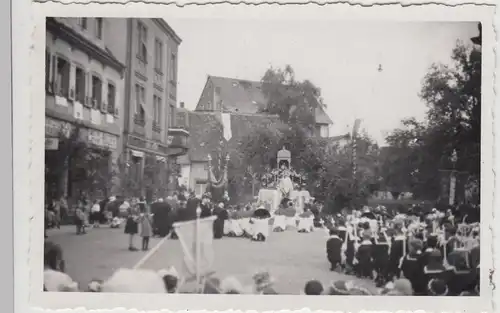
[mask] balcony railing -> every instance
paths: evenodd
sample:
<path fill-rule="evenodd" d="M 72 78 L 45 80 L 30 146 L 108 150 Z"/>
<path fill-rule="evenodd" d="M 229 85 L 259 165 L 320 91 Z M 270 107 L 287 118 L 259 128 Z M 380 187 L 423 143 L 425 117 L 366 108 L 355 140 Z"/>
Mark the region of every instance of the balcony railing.
<path fill-rule="evenodd" d="M 187 130 L 179 128 L 168 128 L 168 137 L 167 144 L 171 152 L 170 155 L 182 155 L 186 153 L 189 148 L 188 146 L 189 142 L 189 133 Z"/>

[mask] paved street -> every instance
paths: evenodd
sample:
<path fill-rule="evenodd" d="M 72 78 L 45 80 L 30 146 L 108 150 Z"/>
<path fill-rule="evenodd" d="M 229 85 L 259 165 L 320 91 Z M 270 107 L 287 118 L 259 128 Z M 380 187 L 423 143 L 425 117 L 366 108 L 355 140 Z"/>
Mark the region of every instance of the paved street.
<path fill-rule="evenodd" d="M 247 239 L 239 238 L 226 238 L 214 241 L 215 258 L 214 267 L 217 277 L 222 278 L 230 275 L 235 277 L 245 284 L 251 284 L 251 277 L 257 270 L 268 270 L 276 280 L 275 288 L 278 292 L 284 294 L 299 294 L 308 280 L 315 279 L 322 281 L 325 286 L 333 280 L 344 279 L 354 279 L 345 275 L 329 271 L 329 264 L 327 264 L 325 243 L 327 236 L 324 231 L 317 231 L 313 233 L 299 233 L 293 229 L 280 233 L 272 233 L 267 242 L 253 242 Z M 183 255 L 179 240 L 166 240 L 156 253 L 151 256 L 141 267 L 158 270 L 172 265 L 179 269 L 181 268 Z"/>
<path fill-rule="evenodd" d="M 353 279 L 342 274 L 330 272 L 325 256 L 325 246 L 326 234 L 322 231 L 306 234 L 302 234 L 292 230 L 281 233 L 272 233 L 267 242 L 253 242 L 249 240 L 240 238 L 226 238 L 214 241 L 215 258 L 214 269 L 217 273 L 217 277 L 223 278 L 230 275 L 235 277 L 245 284 L 251 284 L 251 277 L 257 270 L 268 270 L 276 280 L 276 290 L 281 293 L 292 294 L 299 294 L 307 281 L 311 279 L 318 279 L 326 285 L 333 280 L 348 278 Z M 94 278 L 104 279 L 110 276 L 114 270 L 121 267 L 132 268 L 148 253 L 142 251 L 132 252 L 127 251 L 128 239 L 121 229 L 112 229 L 103 226 L 97 229 L 90 229 L 87 235 L 77 236 L 74 231 L 74 227 L 65 226 L 60 230 L 48 230 L 49 240 L 60 244 L 64 250 L 64 256 L 67 263 L 67 273 L 84 288 Z M 183 253 L 178 240 L 167 240 L 139 267 L 157 270 L 174 265 L 179 271 L 182 267 Z M 154 247 L 161 240 L 152 238 L 150 248 Z M 139 237 L 136 245 L 140 244 Z"/>
<path fill-rule="evenodd" d="M 49 240 L 62 246 L 68 274 L 76 281 L 80 284 L 81 288 L 85 288 L 92 279 L 105 279 L 111 275 L 116 268 L 125 267 L 130 268 L 137 264 L 140 260 L 147 252 L 140 251 L 132 252 L 128 251 L 128 236 L 124 234 L 123 228 L 117 229 L 112 229 L 106 226 L 101 226 L 101 228 L 89 229 L 87 235 L 76 235 L 74 226 L 64 226 L 60 229 L 52 229 L 48 231 Z M 160 239 L 150 239 L 150 248 L 154 247 Z M 136 247 L 140 247 L 140 237 L 136 237 Z"/>

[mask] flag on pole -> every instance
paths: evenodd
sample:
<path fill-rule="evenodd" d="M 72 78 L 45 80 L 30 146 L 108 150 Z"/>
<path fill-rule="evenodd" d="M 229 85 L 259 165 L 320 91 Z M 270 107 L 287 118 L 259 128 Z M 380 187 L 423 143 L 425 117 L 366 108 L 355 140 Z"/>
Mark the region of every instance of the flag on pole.
<path fill-rule="evenodd" d="M 226 141 L 228 141 L 230 140 L 232 136 L 231 125 L 231 115 L 227 113 L 222 113 L 221 116 L 221 120 L 223 128 L 223 136 Z"/>
<path fill-rule="evenodd" d="M 213 223 L 216 217 L 214 215 L 209 217 L 199 219 L 198 237 L 196 228 L 197 222 L 196 220 L 174 223 L 173 226 L 181 244 L 184 255 L 184 271 L 185 277 L 203 276 L 209 273 L 213 264 L 214 258 L 213 245 Z M 196 257 L 197 247 L 196 238 L 199 237 L 199 248 L 200 254 L 198 258 Z M 197 267 L 196 260 L 199 259 L 199 263 Z M 199 273 L 197 273 L 197 268 L 199 269 Z"/>
<path fill-rule="evenodd" d="M 361 123 L 361 119 L 357 118 L 354 123 L 353 130 L 352 129 L 352 133 L 353 139 L 358 134 Z"/>

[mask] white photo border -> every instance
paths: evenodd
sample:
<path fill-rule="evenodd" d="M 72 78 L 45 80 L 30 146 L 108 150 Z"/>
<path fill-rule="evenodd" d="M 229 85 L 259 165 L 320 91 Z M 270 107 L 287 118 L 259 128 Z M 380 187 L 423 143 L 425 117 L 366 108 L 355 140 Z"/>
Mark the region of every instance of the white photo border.
<path fill-rule="evenodd" d="M 407 311 L 446 312 L 493 312 L 495 293 L 492 282 L 497 276 L 493 269 L 499 265 L 496 257 L 498 241 L 493 239 L 498 235 L 494 209 L 499 204 L 494 196 L 496 190 L 494 157 L 499 152 L 494 129 L 495 105 L 499 105 L 494 92 L 494 76 L 497 44 L 494 23 L 495 7 L 479 5 L 448 6 L 432 4 L 402 8 L 399 4 L 365 7 L 342 4 L 321 6 L 315 5 L 233 5 L 227 4 L 179 7 L 174 5 L 156 6 L 137 3 L 125 5 L 108 4 L 64 5 L 54 3 L 26 4 L 24 0 L 20 0 L 14 7 L 13 76 L 13 92 L 15 103 L 13 108 L 14 172 L 14 199 L 16 308 L 23 312 L 43 309 L 48 312 L 52 310 L 83 308 L 87 310 L 112 310 L 117 313 L 132 310 L 200 310 L 223 311 L 232 309 L 239 310 L 275 311 L 284 310 L 326 310 L 350 312 L 368 310 L 391 312 L 403 310 Z M 319 19 L 360 20 L 471 21 L 483 23 L 482 122 L 481 200 L 482 208 L 481 245 L 481 297 L 398 297 L 389 302 L 386 297 L 317 297 L 282 295 L 277 296 L 185 295 L 155 295 L 80 293 L 42 293 L 43 208 L 44 152 L 44 80 L 45 16 L 163 17 L 190 18 L 203 17 L 233 19 L 243 18 L 254 19 Z M 29 18 L 19 19 L 23 15 Z"/>

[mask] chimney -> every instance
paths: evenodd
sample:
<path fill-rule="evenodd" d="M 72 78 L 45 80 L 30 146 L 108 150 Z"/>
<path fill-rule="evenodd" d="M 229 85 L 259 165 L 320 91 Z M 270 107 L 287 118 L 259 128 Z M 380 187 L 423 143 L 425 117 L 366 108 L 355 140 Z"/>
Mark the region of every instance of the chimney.
<path fill-rule="evenodd" d="M 185 107 L 184 102 L 180 102 L 180 108 L 184 108 Z"/>

